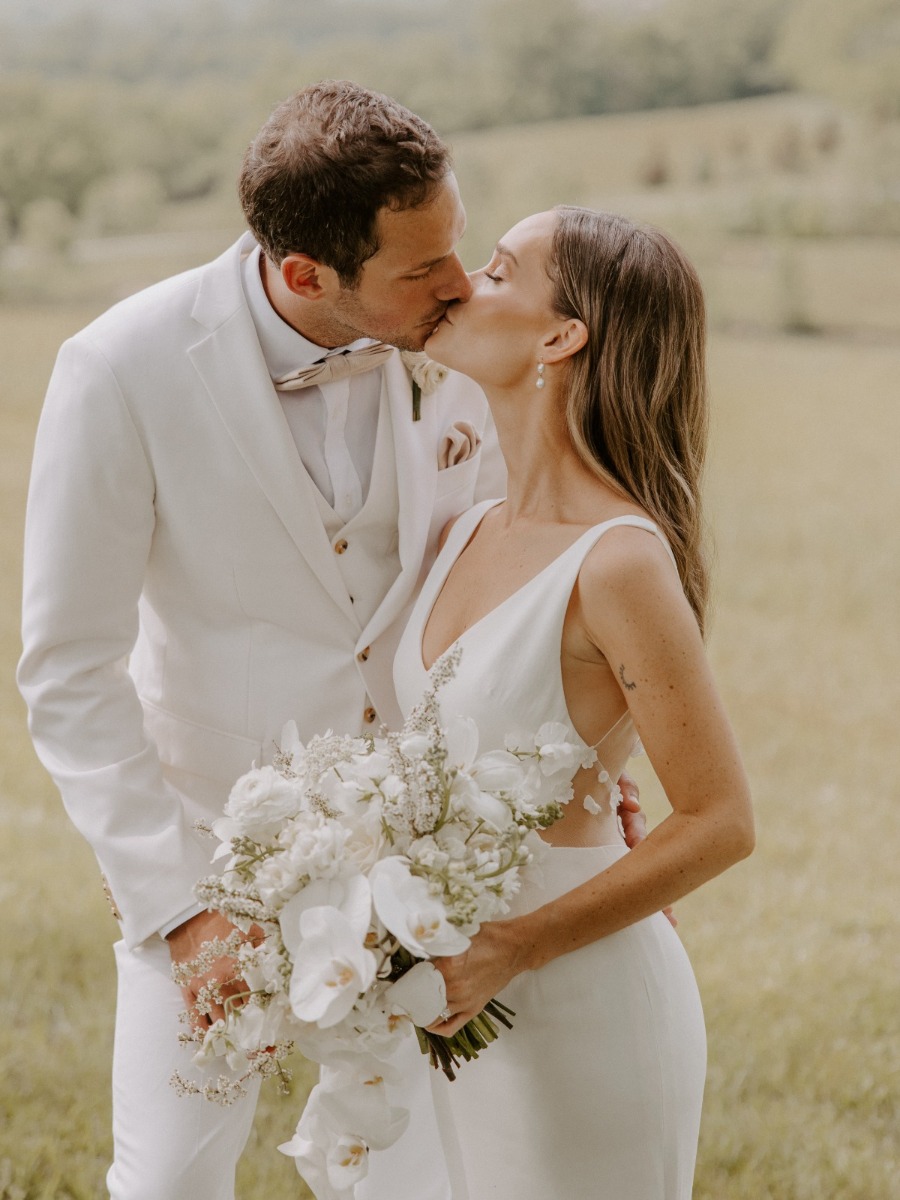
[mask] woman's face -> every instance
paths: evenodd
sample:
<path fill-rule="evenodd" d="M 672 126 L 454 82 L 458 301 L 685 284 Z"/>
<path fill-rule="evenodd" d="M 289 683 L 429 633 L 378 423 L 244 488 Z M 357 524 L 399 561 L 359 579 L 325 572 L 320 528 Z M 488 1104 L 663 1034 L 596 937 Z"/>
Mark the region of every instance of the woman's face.
<path fill-rule="evenodd" d="M 506 388 L 536 379 L 543 340 L 560 320 L 552 314 L 552 286 L 546 268 L 557 215 L 546 211 L 522 220 L 499 241 L 488 265 L 470 275 L 473 295 L 465 302 L 452 303 L 424 347 L 430 358 L 471 377 L 483 385 Z"/>

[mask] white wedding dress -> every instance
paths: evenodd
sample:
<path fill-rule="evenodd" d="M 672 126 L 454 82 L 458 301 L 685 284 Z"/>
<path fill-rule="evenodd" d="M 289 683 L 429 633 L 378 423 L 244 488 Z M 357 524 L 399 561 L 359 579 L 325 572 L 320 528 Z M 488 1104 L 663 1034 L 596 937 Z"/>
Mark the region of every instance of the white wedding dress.
<path fill-rule="evenodd" d="M 499 996 L 516 1014 L 512 1025 L 474 1061 L 461 1064 L 455 1082 L 431 1071 L 438 1121 L 450 1173 L 453 1200 L 690 1200 L 705 1072 L 706 1050 L 702 1010 L 692 970 L 677 934 L 661 913 L 515 978 Z M 585 555 L 610 526 L 632 524 L 661 535 L 651 522 L 627 516 L 590 529 L 551 564 L 459 637 L 462 655 L 457 675 L 438 693 L 443 718 L 458 714 L 474 718 L 480 730 L 479 752 L 502 747 L 509 731 L 536 731 L 546 721 L 564 722 L 583 746 L 568 716 L 562 685 L 559 650 L 566 609 Z M 451 568 L 494 500 L 476 506 L 458 519 L 423 588 L 396 654 L 395 679 L 401 706 L 408 712 L 429 685 L 422 655 L 422 637 L 430 612 Z M 549 847 L 538 872 L 530 869 L 509 915 L 530 911 L 586 881 L 629 852 L 622 842 L 587 848 Z"/>

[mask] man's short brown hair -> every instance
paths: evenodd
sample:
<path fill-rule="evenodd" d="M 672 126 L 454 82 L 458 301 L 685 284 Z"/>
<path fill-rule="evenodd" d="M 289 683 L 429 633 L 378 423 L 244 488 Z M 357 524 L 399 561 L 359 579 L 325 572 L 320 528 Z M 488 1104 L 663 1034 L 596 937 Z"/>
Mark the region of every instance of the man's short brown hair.
<path fill-rule="evenodd" d="M 391 98 L 346 81 L 326 81 L 309 86 L 280 103 L 260 130 L 245 154 L 238 188 L 246 220 L 268 258 L 278 265 L 289 253 L 303 253 L 336 270 L 344 286 L 353 286 L 365 261 L 379 250 L 375 221 L 381 207 L 402 210 L 422 205 L 451 168 L 448 148 L 426 122 Z"/>

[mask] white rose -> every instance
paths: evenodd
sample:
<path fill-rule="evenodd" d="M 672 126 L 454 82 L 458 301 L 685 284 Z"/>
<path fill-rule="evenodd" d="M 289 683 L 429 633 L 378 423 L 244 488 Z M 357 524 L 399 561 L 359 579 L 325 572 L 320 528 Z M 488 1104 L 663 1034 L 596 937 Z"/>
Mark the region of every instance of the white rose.
<path fill-rule="evenodd" d="M 243 776 L 234 784 L 224 809 L 226 816 L 231 818 L 242 833 L 252 837 L 265 837 L 276 833 L 286 820 L 300 811 L 301 793 L 296 784 L 283 776 L 270 765 L 252 770 Z"/>
<path fill-rule="evenodd" d="M 432 394 L 448 375 L 448 368 L 430 359 L 424 352 L 408 351 L 401 351 L 401 358 L 410 374 L 421 390 L 423 397 Z"/>

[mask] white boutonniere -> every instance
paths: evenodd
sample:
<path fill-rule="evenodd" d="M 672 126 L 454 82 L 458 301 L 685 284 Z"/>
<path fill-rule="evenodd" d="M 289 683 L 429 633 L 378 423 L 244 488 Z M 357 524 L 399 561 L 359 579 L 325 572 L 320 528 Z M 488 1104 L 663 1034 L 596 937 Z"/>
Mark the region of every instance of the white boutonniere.
<path fill-rule="evenodd" d="M 401 358 L 412 379 L 413 407 L 413 421 L 421 420 L 421 398 L 430 394 L 441 384 L 448 373 L 448 368 L 432 360 L 423 352 L 401 351 Z"/>

